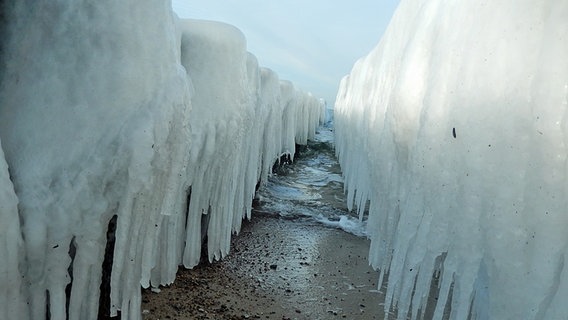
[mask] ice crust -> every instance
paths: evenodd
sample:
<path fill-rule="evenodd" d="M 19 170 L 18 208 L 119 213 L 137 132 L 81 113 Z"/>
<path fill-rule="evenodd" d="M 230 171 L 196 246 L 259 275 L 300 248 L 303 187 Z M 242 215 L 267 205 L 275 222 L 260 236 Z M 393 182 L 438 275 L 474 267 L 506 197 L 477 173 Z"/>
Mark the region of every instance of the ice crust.
<path fill-rule="evenodd" d="M 140 319 L 141 288 L 173 283 L 179 264 L 193 268 L 199 261 L 202 240 L 206 234 L 209 260 L 219 259 L 228 254 L 231 234 L 238 232 L 243 218 L 250 217 L 251 203 L 259 178 L 268 176 L 272 163 L 289 150 L 281 148 L 285 131 L 297 134 L 299 143 L 312 136 L 324 110 L 316 98 L 286 82 L 292 93 L 286 92 L 287 104 L 283 105 L 281 82 L 273 71 L 259 67 L 256 58 L 246 51 L 245 37 L 236 28 L 220 23 L 201 21 L 180 21 L 173 13 L 169 1 L 148 0 L 143 2 L 127 1 L 112 2 L 66 1 L 39 3 L 32 1 L 7 1 L 1 26 L 3 34 L 0 97 L 0 211 L 0 251 L 3 261 L 0 265 L 0 319 L 44 319 L 49 312 L 50 319 L 96 319 L 99 311 L 99 295 L 109 222 L 116 216 L 115 244 L 110 282 L 110 312 L 114 316 L 119 310 L 123 319 Z"/>
<path fill-rule="evenodd" d="M 336 149 L 344 173 L 350 208 L 362 208 L 369 199 L 368 232 L 371 238 L 370 263 L 381 270 L 381 281 L 388 276 L 385 311 L 397 307 L 399 319 L 420 318 L 429 294 L 434 272 L 439 272 L 439 295 L 434 318 L 441 319 L 446 303 L 451 303 L 451 319 L 467 319 L 469 314 L 478 319 L 563 319 L 568 315 L 568 279 L 565 261 L 568 251 L 567 145 L 568 77 L 568 3 L 560 1 L 536 3 L 531 1 L 459 2 L 404 0 L 400 4 L 383 38 L 367 56 L 356 62 L 351 73 L 342 80 L 335 107 Z"/>

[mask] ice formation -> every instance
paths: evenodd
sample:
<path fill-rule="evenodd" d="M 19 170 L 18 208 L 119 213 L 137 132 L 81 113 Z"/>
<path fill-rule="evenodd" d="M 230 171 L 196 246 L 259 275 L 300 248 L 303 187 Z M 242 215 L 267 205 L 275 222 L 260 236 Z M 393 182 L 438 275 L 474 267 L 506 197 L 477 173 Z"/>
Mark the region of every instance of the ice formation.
<path fill-rule="evenodd" d="M 21 274 L 18 268 L 22 254 L 21 253 L 22 240 L 20 230 L 20 225 L 17 206 L 18 200 L 9 176 L 8 167 L 0 144 L 0 245 L 0 255 L 2 258 L 2 263 L 0 263 L 0 319 L 17 319 L 22 310 L 22 306 L 20 298 Z"/>
<path fill-rule="evenodd" d="M 89 1 L 63 1 L 40 3 L 29 1 L 6 1 L 0 23 L 2 42 L 0 73 L 0 136 L 3 151 L 0 155 L 0 253 L 4 259 L 0 269 L 0 319 L 96 319 L 100 312 L 120 313 L 123 319 L 140 319 L 141 288 L 172 283 L 180 263 L 193 268 L 199 261 L 202 240 L 206 235 L 209 259 L 218 259 L 228 254 L 231 234 L 239 231 L 242 219 L 250 214 L 251 201 L 259 178 L 269 174 L 270 166 L 282 153 L 283 131 L 298 133 L 298 139 L 312 135 L 324 109 L 315 98 L 292 87 L 289 105 L 282 106 L 280 79 L 268 69 L 261 69 L 253 55 L 247 52 L 244 36 L 237 29 L 220 23 L 177 20 L 168 1 L 151 0 L 143 2 L 128 1 L 96 3 Z M 99 290 L 103 278 L 109 279 L 110 288 L 100 300 L 111 305 L 99 307 Z M 291 121 L 282 129 L 279 124 L 290 117 Z"/>
<path fill-rule="evenodd" d="M 337 151 L 345 176 L 349 197 L 360 208 L 370 199 L 368 230 L 371 237 L 370 261 L 388 280 L 386 309 L 397 307 L 399 319 L 421 317 L 435 272 L 439 272 L 439 297 L 433 318 L 440 319 L 447 303 L 451 304 L 451 319 L 467 319 L 469 314 L 478 319 L 562 319 L 568 317 L 568 269 L 565 264 L 568 248 L 568 200 L 566 196 L 568 184 L 568 59 L 568 3 L 564 1 L 535 2 L 531 1 L 457 2 L 406 0 L 401 2 L 382 40 L 370 53 L 355 64 L 350 75 L 342 80 L 335 108 Z"/>

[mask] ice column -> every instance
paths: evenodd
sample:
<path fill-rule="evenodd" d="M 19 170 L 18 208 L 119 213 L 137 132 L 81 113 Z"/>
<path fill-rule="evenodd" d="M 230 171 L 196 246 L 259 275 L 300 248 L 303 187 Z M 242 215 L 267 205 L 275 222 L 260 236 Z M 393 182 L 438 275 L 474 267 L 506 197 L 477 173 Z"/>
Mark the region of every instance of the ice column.
<path fill-rule="evenodd" d="M 250 144 L 258 142 L 251 138 L 251 133 L 258 131 L 253 125 L 256 105 L 258 85 L 258 68 L 246 52 L 246 42 L 242 33 L 233 26 L 211 21 L 184 20 L 179 23 L 182 31 L 182 62 L 192 80 L 195 91 L 192 101 L 193 108 L 191 117 L 192 133 L 192 140 L 196 142 L 191 152 L 190 165 L 194 172 L 187 224 L 187 237 L 183 260 L 186 267 L 194 267 L 199 261 L 202 236 L 207 236 L 208 255 L 210 260 L 219 259 L 228 254 L 230 245 L 230 238 L 232 231 L 238 231 L 245 209 L 245 198 L 252 200 L 254 189 L 243 190 L 249 154 L 242 150 L 252 150 Z M 257 173 L 252 168 L 252 174 L 256 179 Z M 243 191 L 248 193 L 246 198 Z"/>
<path fill-rule="evenodd" d="M 283 116 L 282 101 L 280 86 L 280 80 L 277 74 L 273 71 L 266 68 L 261 68 L 261 98 L 260 103 L 263 109 L 268 111 L 268 118 L 265 124 L 262 158 L 262 171 L 261 182 L 265 183 L 270 175 L 275 159 L 279 158 L 283 150 L 282 143 L 282 133 L 283 135 L 282 120 Z"/>
<path fill-rule="evenodd" d="M 285 80 L 281 80 L 280 85 L 283 112 L 282 117 L 282 133 L 281 137 L 282 141 L 282 154 L 288 154 L 293 158 L 295 151 L 296 125 L 296 121 L 298 117 L 297 104 L 297 94 L 296 89 L 290 81 Z"/>

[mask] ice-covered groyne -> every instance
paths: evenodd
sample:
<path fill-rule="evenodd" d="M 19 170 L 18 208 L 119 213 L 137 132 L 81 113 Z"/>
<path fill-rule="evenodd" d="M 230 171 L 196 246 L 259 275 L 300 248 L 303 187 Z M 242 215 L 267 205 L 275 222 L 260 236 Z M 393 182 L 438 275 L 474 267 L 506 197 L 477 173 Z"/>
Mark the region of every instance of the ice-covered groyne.
<path fill-rule="evenodd" d="M 230 236 L 239 230 L 242 219 L 249 215 L 256 184 L 281 154 L 292 151 L 281 148 L 285 132 L 298 133 L 298 141 L 312 135 L 324 109 L 315 98 L 280 80 L 274 72 L 260 67 L 253 55 L 247 52 L 244 36 L 237 29 L 220 23 L 177 20 L 168 2 L 150 0 L 142 3 L 133 1 L 94 3 L 87 1 L 63 1 L 44 3 L 29 1 L 6 1 L 0 25 L 2 38 L 0 74 L 0 138 L 3 150 L 0 154 L 0 253 L 3 259 L 0 269 L 0 319 L 96 319 L 99 313 L 121 314 L 123 319 L 140 319 L 141 287 L 156 286 L 173 282 L 179 264 L 193 268 L 199 261 L 202 240 L 206 237 L 209 259 L 219 259 L 228 253 Z M 291 104 L 283 105 L 281 84 L 292 87 Z M 99 295 L 101 283 L 111 285 Z M 294 121 L 283 124 L 290 116 Z"/>
<path fill-rule="evenodd" d="M 440 319 L 446 303 L 451 303 L 451 319 L 466 319 L 470 313 L 477 319 L 559 319 L 568 317 L 568 279 L 565 261 L 568 251 L 568 199 L 566 195 L 568 183 L 568 124 L 566 116 L 568 109 L 568 4 L 562 1 L 537 3 L 528 1 L 472 2 L 461 1 L 450 4 L 440 1 L 405 0 L 401 2 L 383 38 L 374 50 L 356 63 L 350 75 L 343 79 L 335 108 L 337 151 L 344 172 L 349 195 L 360 208 L 370 199 L 368 226 L 372 239 L 370 259 L 373 266 L 381 269 L 382 275 L 388 274 L 387 309 L 396 306 L 402 320 L 410 310 L 413 318 L 419 316 L 430 290 L 433 273 L 440 272 L 439 295 L 434 318 Z"/>

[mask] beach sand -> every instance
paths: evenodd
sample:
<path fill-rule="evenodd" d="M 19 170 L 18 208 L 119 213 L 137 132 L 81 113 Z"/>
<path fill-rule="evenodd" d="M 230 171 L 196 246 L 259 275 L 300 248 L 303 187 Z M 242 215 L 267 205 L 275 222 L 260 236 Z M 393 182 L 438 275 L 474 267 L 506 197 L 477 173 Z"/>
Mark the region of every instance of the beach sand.
<path fill-rule="evenodd" d="M 367 258 L 369 246 L 369 240 L 301 218 L 289 219 L 276 215 L 253 211 L 252 221 L 244 221 L 240 234 L 233 237 L 230 255 L 219 261 L 205 262 L 190 270 L 180 268 L 175 282 L 170 286 L 161 288 L 160 294 L 148 289 L 143 291 L 143 319 L 348 319 L 383 319 L 384 315 L 382 304 L 384 297 L 377 289 L 378 273 L 369 266 Z"/>

